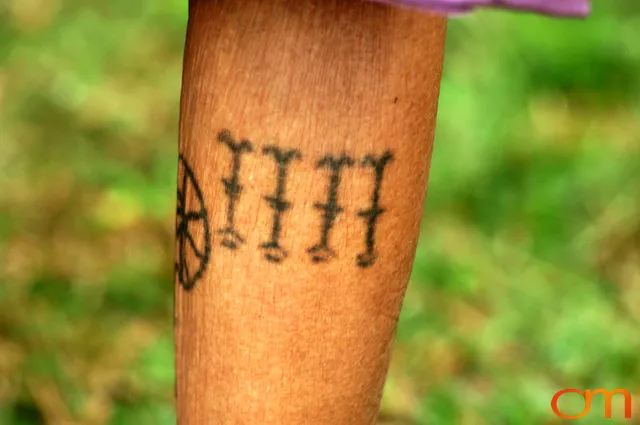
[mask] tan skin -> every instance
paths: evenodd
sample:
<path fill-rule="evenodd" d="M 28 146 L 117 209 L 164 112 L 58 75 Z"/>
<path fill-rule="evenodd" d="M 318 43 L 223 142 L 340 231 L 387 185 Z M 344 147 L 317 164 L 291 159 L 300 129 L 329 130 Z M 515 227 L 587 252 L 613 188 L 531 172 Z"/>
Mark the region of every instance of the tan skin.
<path fill-rule="evenodd" d="M 180 425 L 239 424 L 367 425 L 375 424 L 400 309 L 414 258 L 429 169 L 441 71 L 445 24 L 444 18 L 358 0 L 191 0 L 184 70 L 180 133 L 178 264 L 176 291 L 177 408 Z"/>

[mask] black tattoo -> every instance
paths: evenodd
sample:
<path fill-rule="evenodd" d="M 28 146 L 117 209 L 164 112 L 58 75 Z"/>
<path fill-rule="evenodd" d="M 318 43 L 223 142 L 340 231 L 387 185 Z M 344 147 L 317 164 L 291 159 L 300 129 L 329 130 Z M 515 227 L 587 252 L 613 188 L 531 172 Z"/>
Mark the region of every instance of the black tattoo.
<path fill-rule="evenodd" d="M 393 156 L 391 152 L 387 151 L 377 158 L 372 155 L 368 155 L 361 162 L 362 166 L 373 168 L 375 175 L 374 189 L 371 198 L 371 206 L 366 210 L 362 210 L 358 212 L 358 216 L 362 217 L 367 222 L 366 245 L 366 251 L 357 255 L 357 265 L 363 268 L 371 266 L 376 261 L 377 255 L 375 248 L 375 225 L 380 215 L 385 211 L 379 204 L 381 183 L 386 165 L 393 160 Z"/>
<path fill-rule="evenodd" d="M 175 267 L 178 280 L 184 289 L 190 291 L 201 278 L 209 263 L 211 250 L 209 219 L 202 192 L 191 168 L 183 156 L 179 154 L 179 173 L 181 177 L 177 191 L 176 236 L 177 246 L 177 260 Z M 187 200 L 187 191 L 192 191 L 195 195 L 196 209 L 190 209 Z M 190 250 L 199 261 L 196 267 L 190 269 L 187 256 Z"/>
<path fill-rule="evenodd" d="M 226 227 L 219 230 L 219 234 L 223 235 L 222 245 L 231 249 L 236 249 L 238 245 L 244 243 L 244 238 L 238 232 L 235 227 L 235 223 L 234 219 L 236 204 L 239 198 L 243 188 L 239 183 L 239 176 L 242 154 L 246 152 L 248 153 L 253 151 L 252 143 L 248 140 L 241 140 L 239 144 L 232 138 L 231 133 L 227 130 L 223 130 L 217 135 L 218 142 L 225 144 L 231 151 L 233 156 L 232 171 L 230 177 L 222 179 L 228 199 L 227 218 Z"/>
<path fill-rule="evenodd" d="M 271 237 L 270 241 L 264 243 L 260 246 L 264 251 L 264 256 L 268 261 L 278 263 L 289 255 L 280 245 L 280 239 L 282 216 L 292 205 L 284 198 L 288 164 L 294 159 L 301 160 L 301 153 L 297 150 L 282 150 L 275 146 L 267 146 L 263 148 L 263 154 L 273 156 L 278 166 L 278 176 L 275 194 L 271 196 L 265 196 L 264 198 L 269 204 L 273 211 L 273 221 Z"/>
<path fill-rule="evenodd" d="M 343 209 L 338 203 L 338 189 L 340 182 L 342 171 L 344 167 L 350 167 L 354 165 L 354 160 L 345 154 L 339 157 L 335 157 L 328 155 L 319 160 L 316 168 L 329 168 L 329 173 L 328 196 L 325 204 L 317 203 L 314 205 L 316 209 L 323 211 L 323 220 L 321 232 L 320 242 L 307 250 L 314 263 L 325 262 L 330 258 L 335 256 L 335 252 L 329 247 L 329 238 L 330 232 L 336 219 Z"/>
<path fill-rule="evenodd" d="M 202 277 L 209 263 L 212 252 L 209 216 L 200 187 L 190 166 L 181 154 L 179 160 L 179 181 L 177 195 L 176 244 L 177 242 L 176 267 L 177 280 L 185 290 L 191 290 Z M 259 246 L 265 259 L 273 263 L 282 263 L 290 254 L 282 245 L 282 233 L 285 214 L 292 208 L 292 204 L 286 197 L 286 190 L 291 164 L 296 160 L 302 160 L 302 153 L 297 149 L 284 149 L 274 145 L 267 145 L 262 148 L 262 154 L 273 158 L 278 172 L 273 194 L 262 196 L 272 210 L 272 223 L 269 239 L 263 241 Z M 318 160 L 315 168 L 326 170 L 327 181 L 325 202 L 316 202 L 313 207 L 320 211 L 322 220 L 320 230 L 319 241 L 307 250 L 313 263 L 324 263 L 337 255 L 330 243 L 332 230 L 344 208 L 339 203 L 339 188 L 346 168 L 354 167 L 356 161 L 345 152 L 340 155 L 328 154 Z M 217 141 L 227 147 L 231 154 L 231 173 L 222 180 L 227 198 L 226 223 L 217 232 L 222 235 L 220 245 L 236 251 L 246 240 L 238 231 L 235 220 L 239 201 L 244 188 L 239 180 L 243 154 L 255 152 L 251 141 L 245 139 L 235 140 L 229 130 L 223 128 L 217 135 Z M 356 265 L 366 269 L 377 262 L 376 235 L 378 220 L 385 210 L 380 204 L 381 187 L 387 165 L 394 160 L 392 152 L 386 151 L 377 156 L 370 153 L 359 162 L 364 172 L 373 174 L 373 185 L 368 208 L 357 211 L 357 216 L 365 221 L 366 226 L 365 249 L 356 255 Z"/>

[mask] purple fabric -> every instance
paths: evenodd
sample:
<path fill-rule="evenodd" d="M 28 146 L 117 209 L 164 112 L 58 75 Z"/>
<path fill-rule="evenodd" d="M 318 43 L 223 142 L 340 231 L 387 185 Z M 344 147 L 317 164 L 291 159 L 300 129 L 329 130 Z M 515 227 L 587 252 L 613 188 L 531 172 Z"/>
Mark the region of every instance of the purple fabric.
<path fill-rule="evenodd" d="M 468 12 L 478 7 L 491 7 L 505 9 L 519 10 L 533 12 L 547 15 L 567 17 L 582 17 L 587 16 L 590 12 L 589 0 L 371 0 L 378 2 L 416 7 L 421 9 L 428 10 L 449 15 L 459 14 Z"/>

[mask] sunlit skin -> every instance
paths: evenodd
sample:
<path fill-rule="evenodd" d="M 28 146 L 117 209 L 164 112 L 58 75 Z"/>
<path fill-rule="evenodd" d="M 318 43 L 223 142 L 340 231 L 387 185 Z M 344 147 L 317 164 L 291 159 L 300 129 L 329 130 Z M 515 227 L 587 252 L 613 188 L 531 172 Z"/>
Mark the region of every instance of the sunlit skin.
<path fill-rule="evenodd" d="M 271 0 L 191 0 L 185 60 L 181 111 L 176 273 L 177 408 L 180 425 L 241 424 L 367 425 L 375 423 L 402 301 L 412 267 L 427 184 L 443 55 L 445 19 L 428 14 L 361 1 Z"/>

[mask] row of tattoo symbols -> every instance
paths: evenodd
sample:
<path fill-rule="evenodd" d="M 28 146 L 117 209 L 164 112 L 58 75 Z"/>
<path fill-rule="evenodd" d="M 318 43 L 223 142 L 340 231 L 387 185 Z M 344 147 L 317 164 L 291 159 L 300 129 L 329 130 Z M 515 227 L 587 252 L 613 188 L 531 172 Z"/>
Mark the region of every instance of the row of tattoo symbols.
<path fill-rule="evenodd" d="M 345 209 L 339 204 L 338 191 L 344 169 L 359 166 L 371 171 L 373 181 L 369 207 L 358 212 L 366 227 L 364 251 L 356 255 L 357 267 L 366 268 L 372 266 L 377 258 L 375 244 L 376 224 L 384 210 L 380 205 L 380 190 L 385 168 L 393 159 L 392 153 L 388 151 L 378 156 L 368 154 L 358 162 L 346 154 L 324 156 L 317 161 L 317 168 L 328 170 L 328 180 L 325 199 L 313 205 L 320 213 L 321 221 L 318 242 L 307 250 L 313 263 L 325 263 L 336 255 L 330 244 L 331 232 L 338 217 Z M 185 289 L 191 289 L 203 275 L 209 263 L 211 254 L 211 232 L 208 212 L 203 197 L 202 191 L 193 170 L 184 157 L 179 155 L 179 173 L 181 177 L 178 185 L 176 230 L 177 246 L 176 272 L 179 281 Z M 292 162 L 302 160 L 302 154 L 296 149 L 285 150 L 273 145 L 263 147 L 262 154 L 273 159 L 277 167 L 276 186 L 273 193 L 263 197 L 273 213 L 270 237 L 260 245 L 265 259 L 270 262 L 282 263 L 289 254 L 281 245 L 281 233 L 284 214 L 291 208 L 291 204 L 286 198 L 286 186 L 289 167 Z M 235 224 L 235 213 L 242 194 L 241 169 L 243 156 L 256 152 L 253 145 L 248 139 L 236 140 L 228 130 L 223 130 L 217 134 L 217 141 L 228 149 L 231 162 L 231 175 L 221 178 L 227 199 L 226 224 L 216 232 L 221 236 L 221 245 L 234 251 L 246 242 Z M 186 196 L 188 190 L 195 194 L 195 209 L 187 209 Z M 198 261 L 186 261 L 190 251 Z"/>

